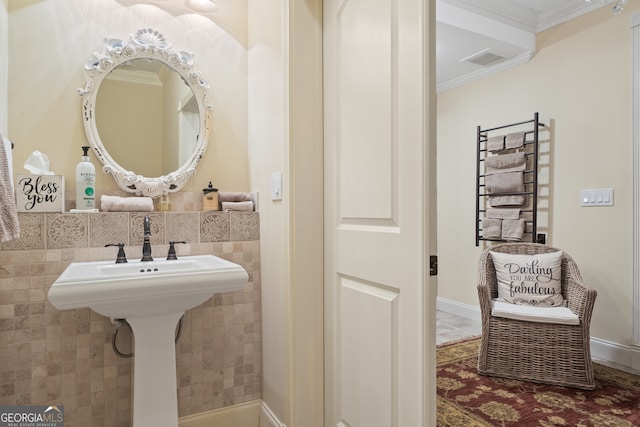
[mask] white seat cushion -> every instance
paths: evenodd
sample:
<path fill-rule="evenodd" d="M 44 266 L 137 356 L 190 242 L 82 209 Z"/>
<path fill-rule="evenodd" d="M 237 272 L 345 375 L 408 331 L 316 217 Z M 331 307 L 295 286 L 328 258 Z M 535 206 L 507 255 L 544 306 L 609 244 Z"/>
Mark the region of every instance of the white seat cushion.
<path fill-rule="evenodd" d="M 519 305 L 497 300 L 493 300 L 492 315 L 496 317 L 500 317 L 533 322 L 572 325 L 580 325 L 579 317 L 575 314 L 567 307 L 562 306 L 554 307 L 542 307 Z"/>

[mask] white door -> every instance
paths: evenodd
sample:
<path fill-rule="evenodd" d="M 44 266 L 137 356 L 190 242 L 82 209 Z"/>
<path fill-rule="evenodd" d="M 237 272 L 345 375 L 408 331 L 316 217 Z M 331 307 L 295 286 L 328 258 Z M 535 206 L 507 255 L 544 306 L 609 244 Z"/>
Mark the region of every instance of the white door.
<path fill-rule="evenodd" d="M 435 425 L 435 278 L 429 277 L 429 256 L 435 248 L 435 203 L 429 199 L 435 196 L 435 145 L 433 65 L 434 57 L 434 0 L 324 0 L 325 221 L 325 425 L 333 427 L 415 427 Z"/>

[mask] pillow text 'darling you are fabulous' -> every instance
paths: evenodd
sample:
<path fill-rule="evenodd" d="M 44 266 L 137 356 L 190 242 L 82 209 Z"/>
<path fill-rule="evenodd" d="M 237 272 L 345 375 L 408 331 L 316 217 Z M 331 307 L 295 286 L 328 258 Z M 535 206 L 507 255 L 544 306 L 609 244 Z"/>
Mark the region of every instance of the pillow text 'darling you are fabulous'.
<path fill-rule="evenodd" d="M 561 291 L 561 275 L 562 251 L 532 255 L 510 254 L 490 251 L 495 268 L 498 285 L 498 298 L 513 304 L 546 307 L 563 306 L 565 303 Z"/>

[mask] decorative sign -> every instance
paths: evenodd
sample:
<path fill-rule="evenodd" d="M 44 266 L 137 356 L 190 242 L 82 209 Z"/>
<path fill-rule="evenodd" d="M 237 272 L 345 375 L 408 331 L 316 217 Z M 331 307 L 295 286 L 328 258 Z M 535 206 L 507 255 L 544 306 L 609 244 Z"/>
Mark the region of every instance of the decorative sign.
<path fill-rule="evenodd" d="M 16 183 L 16 200 L 18 212 L 63 212 L 65 195 L 64 186 L 64 176 L 60 175 L 18 175 Z"/>

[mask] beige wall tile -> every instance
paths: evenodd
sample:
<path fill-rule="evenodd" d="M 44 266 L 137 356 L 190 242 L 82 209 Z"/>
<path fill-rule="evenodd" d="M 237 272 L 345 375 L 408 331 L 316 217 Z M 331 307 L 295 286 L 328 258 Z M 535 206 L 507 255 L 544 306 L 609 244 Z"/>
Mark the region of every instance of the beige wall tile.
<path fill-rule="evenodd" d="M 70 214 L 21 214 L 20 220 L 28 232 L 17 243 L 0 245 L 0 403 L 10 405 L 42 405 L 54 402 L 65 406 L 65 421 L 71 426 L 101 425 L 118 427 L 128 425 L 131 413 L 132 358 L 124 359 L 116 356 L 111 347 L 111 339 L 115 328 L 109 319 L 87 309 L 58 311 L 47 301 L 47 293 L 51 285 L 71 261 L 114 259 L 117 248 L 104 248 L 103 244 L 113 235 L 116 240 L 128 240 L 127 254 L 132 260 L 141 254 L 143 213 Z M 242 291 L 217 295 L 185 314 L 177 347 L 177 372 L 179 384 L 179 415 L 184 416 L 260 398 L 261 384 L 261 352 L 260 257 L 258 237 L 258 213 L 200 212 L 171 212 L 151 212 L 153 251 L 159 257 L 166 254 L 168 240 L 188 240 L 189 244 L 176 246 L 178 256 L 212 254 L 237 262 L 247 270 L 250 280 Z M 120 327 L 117 340 L 119 351 L 130 353 L 134 343 L 129 329 Z M 32 236 L 29 230 L 39 230 Z"/>

